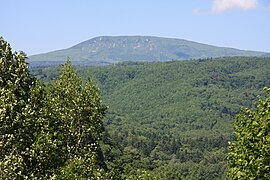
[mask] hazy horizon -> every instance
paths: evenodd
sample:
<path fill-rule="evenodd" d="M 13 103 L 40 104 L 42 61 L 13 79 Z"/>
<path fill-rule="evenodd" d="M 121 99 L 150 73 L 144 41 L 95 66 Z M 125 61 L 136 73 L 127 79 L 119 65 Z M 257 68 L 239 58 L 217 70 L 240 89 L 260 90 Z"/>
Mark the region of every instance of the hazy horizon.
<path fill-rule="evenodd" d="M 2 2 L 2 13 L 6 14 L 6 18 L 2 19 L 1 35 L 12 45 L 13 49 L 17 51 L 21 50 L 30 55 L 38 54 L 68 48 L 82 42 L 98 36 L 152 36 L 182 39 L 215 46 L 257 51 L 270 52 L 270 36 L 269 29 L 270 25 L 269 21 L 270 15 L 270 1 L 266 0 L 251 0 L 247 1 L 239 0 L 229 0 L 181 1 L 173 0 L 169 2 L 151 0 L 147 1 L 140 0 L 131 2 L 127 2 L 123 0 L 117 0 L 112 2 L 104 0 L 94 1 L 85 1 L 87 0 L 69 2 L 61 0 L 57 1 L 47 0 L 49 1 L 39 2 L 32 0 L 23 1 L 15 0 L 11 0 Z"/>

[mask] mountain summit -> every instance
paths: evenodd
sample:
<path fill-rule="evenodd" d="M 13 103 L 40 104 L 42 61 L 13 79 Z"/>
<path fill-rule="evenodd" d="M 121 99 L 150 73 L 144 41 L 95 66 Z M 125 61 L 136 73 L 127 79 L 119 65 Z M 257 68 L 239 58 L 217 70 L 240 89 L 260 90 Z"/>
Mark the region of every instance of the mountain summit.
<path fill-rule="evenodd" d="M 246 51 L 230 48 L 218 47 L 180 39 L 166 38 L 147 36 L 102 36 L 100 37 L 96 37 L 78 44 L 70 48 L 37 55 L 30 56 L 28 60 L 29 63 L 38 63 L 45 62 L 50 64 L 59 63 L 66 61 L 67 57 L 70 57 L 75 64 L 99 65 L 108 64 L 125 61 L 167 61 L 179 59 L 180 60 L 184 60 L 226 56 L 266 56 L 268 53 L 253 51 Z"/>

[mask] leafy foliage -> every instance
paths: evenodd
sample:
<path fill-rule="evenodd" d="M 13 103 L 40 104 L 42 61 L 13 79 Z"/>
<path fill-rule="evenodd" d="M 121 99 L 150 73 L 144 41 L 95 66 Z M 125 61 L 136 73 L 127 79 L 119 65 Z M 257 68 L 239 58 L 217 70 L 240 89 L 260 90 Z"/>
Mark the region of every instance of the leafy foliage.
<path fill-rule="evenodd" d="M 228 142 L 233 139 L 233 129 L 231 125 L 236 114 L 244 107 L 251 107 L 256 100 L 258 95 L 264 96 L 261 90 L 264 86 L 270 86 L 269 75 L 269 58 L 259 58 L 236 57 L 232 58 L 205 59 L 193 61 L 174 61 L 163 63 L 137 63 L 131 62 L 102 67 L 77 67 L 78 73 L 85 79 L 89 76 L 93 77 L 93 81 L 99 85 L 105 104 L 109 106 L 105 119 L 104 124 L 110 135 L 110 139 L 121 145 L 120 149 L 102 146 L 106 162 L 116 170 L 119 174 L 132 175 L 139 169 L 153 174 L 159 179 L 174 179 L 178 177 L 182 179 L 226 179 L 227 161 L 226 157 Z M 33 68 L 31 73 L 46 82 L 55 79 L 58 70 L 54 66 L 44 68 Z"/>
<path fill-rule="evenodd" d="M 0 37 L 0 145 L 0 176 L 4 179 L 48 179 L 52 178 L 61 179 L 78 179 L 105 178 L 107 169 L 99 143 L 101 138 L 101 134 L 104 130 L 102 119 L 106 108 L 102 105 L 98 88 L 90 81 L 83 87 L 81 79 L 75 72 L 69 60 L 62 68 L 59 78 L 49 84 L 45 85 L 30 77 L 27 65 L 25 62 L 26 57 L 24 53 L 13 53 L 9 44 Z"/>
<path fill-rule="evenodd" d="M 54 136 L 59 137 L 60 143 L 63 143 L 65 148 L 63 154 L 68 156 L 66 157 L 61 157 L 68 162 L 65 166 L 67 166 L 67 172 L 73 175 L 78 173 L 81 177 L 83 173 L 87 175 L 85 177 L 95 173 L 94 171 L 100 167 L 106 170 L 106 166 L 103 160 L 103 156 L 98 142 L 101 138 L 101 134 L 104 130 L 102 119 L 106 108 L 101 105 L 99 90 L 89 81 L 85 87 L 82 87 L 82 82 L 79 76 L 75 72 L 69 60 L 62 68 L 59 78 L 51 84 L 49 91 L 48 102 L 48 113 L 52 115 L 52 119 L 55 125 Z M 73 163 L 78 164 L 76 163 L 82 164 L 82 167 L 76 167 Z"/>
<path fill-rule="evenodd" d="M 36 129 L 35 120 L 35 116 L 38 112 L 35 110 L 39 109 L 41 96 L 38 91 L 41 91 L 41 87 L 37 84 L 35 80 L 30 77 L 25 61 L 25 55 L 22 53 L 13 53 L 9 44 L 1 37 L 0 40 L 0 103 L 0 153 L 1 162 L 0 160 L 0 177 L 13 179 L 21 177 L 25 178 L 27 171 L 30 178 L 35 173 L 33 167 L 37 166 L 38 163 L 32 161 L 31 153 L 29 147 L 32 146 L 34 139 L 34 133 Z"/>
<path fill-rule="evenodd" d="M 232 179 L 270 179 L 270 120 L 270 99 L 269 97 L 264 100 L 261 100 L 257 103 L 255 111 L 247 108 L 237 115 L 237 118 L 234 127 L 236 140 L 230 143 L 229 149 L 231 150 L 228 155 L 230 159 L 230 166 L 229 173 Z M 270 89 L 265 87 L 265 91 L 270 95 Z"/>

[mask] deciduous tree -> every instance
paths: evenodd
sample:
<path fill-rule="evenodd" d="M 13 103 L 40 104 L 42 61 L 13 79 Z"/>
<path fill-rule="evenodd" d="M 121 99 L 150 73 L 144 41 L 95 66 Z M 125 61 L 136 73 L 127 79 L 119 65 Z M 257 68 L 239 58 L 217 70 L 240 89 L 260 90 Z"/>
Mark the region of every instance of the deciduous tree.
<path fill-rule="evenodd" d="M 233 179 L 270 179 L 270 96 L 264 100 L 260 100 L 257 104 L 255 110 L 249 109 L 245 109 L 240 113 L 238 115 L 234 126 L 235 132 L 235 136 L 236 140 L 229 145 L 230 153 L 228 154 L 229 158 L 229 163 L 230 167 L 229 172 L 229 176 Z M 265 87 L 265 91 L 270 95 L 270 89 Z"/>
<path fill-rule="evenodd" d="M 0 176 L 4 179 L 48 179 L 52 178 L 61 179 L 80 179 L 103 178 L 105 175 L 104 171 L 107 169 L 99 144 L 101 134 L 104 130 L 102 119 L 106 108 L 102 105 L 100 97 L 99 89 L 90 81 L 84 86 L 81 79 L 76 73 L 70 61 L 62 66 L 62 71 L 59 78 L 55 81 L 49 84 L 45 85 L 30 76 L 28 68 L 25 60 L 27 56 L 23 53 L 13 53 L 9 44 L 1 37 L 0 40 Z"/>

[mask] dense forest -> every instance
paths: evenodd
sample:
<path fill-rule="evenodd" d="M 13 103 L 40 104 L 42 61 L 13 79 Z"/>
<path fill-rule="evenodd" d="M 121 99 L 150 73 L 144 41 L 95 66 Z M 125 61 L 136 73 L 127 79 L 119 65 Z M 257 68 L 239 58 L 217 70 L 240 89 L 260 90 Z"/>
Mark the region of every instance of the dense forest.
<path fill-rule="evenodd" d="M 270 84 L 268 71 L 270 58 L 242 57 L 232 57 L 186 61 L 180 61 L 145 63 L 128 62 L 102 67 L 74 67 L 69 59 L 64 65 L 58 66 L 28 68 L 25 53 L 21 52 L 13 52 L 9 44 L 1 36 L 0 41 L 0 178 L 6 179 L 189 179 L 269 179 L 270 147 L 270 98 L 265 96 L 270 93 Z"/>
<path fill-rule="evenodd" d="M 270 86 L 270 76 L 268 72 L 270 65 L 270 58 L 242 57 L 206 59 L 187 61 L 179 61 L 144 63 L 129 62 L 101 67 L 76 67 L 76 71 L 83 79 L 84 84 L 89 77 L 100 87 L 103 103 L 108 107 L 104 120 L 105 130 L 101 145 L 105 160 L 107 164 L 119 178 L 129 179 L 141 177 L 163 179 L 228 179 L 226 172 L 228 168 L 227 162 L 228 142 L 234 140 L 232 124 L 237 113 L 244 107 L 253 108 L 253 104 L 261 97 L 266 96 L 262 90 L 266 86 Z M 49 67 L 40 67 L 31 68 L 31 74 L 46 84 L 56 80 L 60 72 L 60 68 L 54 65 Z"/>

